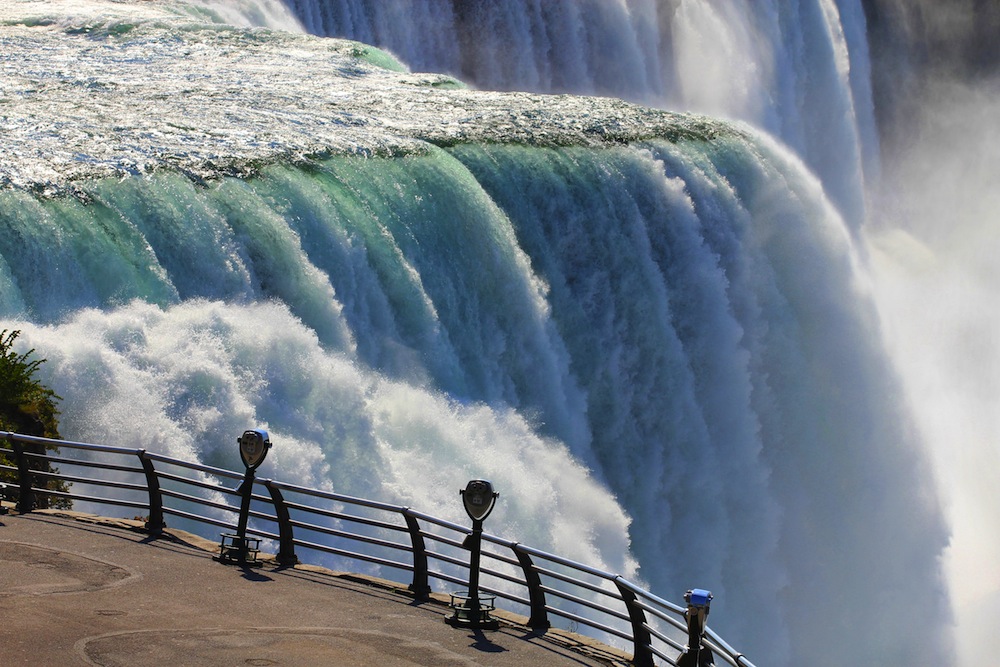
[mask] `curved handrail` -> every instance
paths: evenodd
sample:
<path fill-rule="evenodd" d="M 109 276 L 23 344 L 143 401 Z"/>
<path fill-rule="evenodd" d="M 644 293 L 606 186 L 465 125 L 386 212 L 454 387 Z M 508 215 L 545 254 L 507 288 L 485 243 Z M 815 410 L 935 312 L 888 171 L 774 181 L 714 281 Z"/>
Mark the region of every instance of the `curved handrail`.
<path fill-rule="evenodd" d="M 462 554 L 464 540 L 472 531 L 467 527 L 403 506 L 299 486 L 270 479 L 252 479 L 253 488 L 264 487 L 266 494 L 251 492 L 253 523 L 246 532 L 278 543 L 277 561 L 284 566 L 298 562 L 297 547 L 411 573 L 410 589 L 416 597 L 426 599 L 431 593 L 431 579 L 463 587 L 467 582 L 458 575 L 470 566 Z M 148 510 L 145 529 L 156 537 L 166 525 L 165 514 L 198 524 L 232 530 L 236 524 L 220 517 L 240 511 L 238 506 L 203 497 L 205 491 L 225 497 L 240 496 L 240 492 L 217 481 L 245 479 L 237 472 L 137 449 L 52 439 L 0 431 L 0 440 L 11 446 L 0 451 L 14 456 L 17 466 L 0 465 L 0 469 L 17 479 L 18 511 L 31 512 L 35 497 L 41 495 Z M 686 641 L 685 609 L 617 575 L 514 541 L 484 533 L 481 541 L 492 548 L 481 553 L 491 564 L 480 569 L 485 578 L 480 590 L 529 611 L 528 626 L 539 631 L 550 627 L 552 615 L 632 644 L 632 662 L 639 667 L 654 667 L 656 657 L 673 666 Z M 142 482 L 30 470 L 28 459 L 105 471 L 110 476 L 135 476 Z M 25 451 L 24 443 L 81 451 L 92 457 L 105 455 L 138 459 L 139 466 Z M 732 667 L 755 666 L 707 627 L 703 644 Z M 49 490 L 42 482 L 53 479 L 102 490 L 101 495 Z M 408 543 L 393 541 L 392 534 L 407 533 Z M 182 491 L 189 486 L 204 492 L 201 496 Z M 302 533 L 317 534 L 322 541 L 306 540 Z M 163 467 L 178 468 L 189 475 L 167 472 Z M 525 590 L 527 597 L 512 591 L 510 585 Z M 264 529 L 267 524 L 277 525 L 277 531 Z M 396 560 L 404 553 L 408 560 Z"/>

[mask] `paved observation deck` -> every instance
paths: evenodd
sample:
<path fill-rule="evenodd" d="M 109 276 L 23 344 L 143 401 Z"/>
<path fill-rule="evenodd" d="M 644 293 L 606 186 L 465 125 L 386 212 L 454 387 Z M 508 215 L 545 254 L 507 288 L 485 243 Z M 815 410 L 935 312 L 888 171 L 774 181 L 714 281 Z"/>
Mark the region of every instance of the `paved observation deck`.
<path fill-rule="evenodd" d="M 628 655 L 587 638 L 554 629 L 541 634 L 524 626 L 524 617 L 497 611 L 501 629 L 486 631 L 453 628 L 443 621 L 450 613 L 446 596 L 433 595 L 431 601 L 415 601 L 402 584 L 305 565 L 280 566 L 265 557 L 261 567 L 226 566 L 213 559 L 219 546 L 183 531 L 168 530 L 157 540 L 139 531 L 141 523 L 59 511 L 35 511 L 29 514 L 0 514 L 0 664 L 4 667 L 70 667 L 76 665 L 106 667 L 238 667 L 247 666 L 314 667 L 325 665 L 341 667 L 466 667 L 480 665 L 487 667 L 601 667 L 628 665 Z"/>

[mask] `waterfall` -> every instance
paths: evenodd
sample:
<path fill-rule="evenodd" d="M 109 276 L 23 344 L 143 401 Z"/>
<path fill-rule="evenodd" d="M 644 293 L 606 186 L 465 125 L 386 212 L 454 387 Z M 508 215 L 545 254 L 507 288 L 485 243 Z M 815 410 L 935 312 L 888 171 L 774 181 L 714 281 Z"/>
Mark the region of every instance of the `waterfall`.
<path fill-rule="evenodd" d="M 671 600 L 693 585 L 714 590 L 712 625 L 759 665 L 948 662 L 948 598 L 938 561 L 949 538 L 922 442 L 886 345 L 885 281 L 871 282 L 871 182 L 880 172 L 863 11 L 857 3 L 639 3 L 382 4 L 288 2 L 305 28 L 348 26 L 355 42 L 310 37 L 275 4 L 149 6 L 86 0 L 72 17 L 43 2 L 52 20 L 4 8 L 10 82 L 26 93 L 11 97 L 3 149 L 15 157 L 0 173 L 0 316 L 47 360 L 44 377 L 62 397 L 63 433 L 71 438 L 140 447 L 227 467 L 238 465 L 231 437 L 252 425 L 271 431 L 273 477 L 408 505 L 460 521 L 454 493 L 467 478 L 488 477 L 503 493 L 490 530 L 634 578 Z M 689 63 L 712 56 L 711 72 L 756 62 L 699 89 Z M 608 95 L 659 105 L 687 105 L 731 120 L 638 107 Z M 706 50 L 698 35 L 715 35 L 724 27 L 729 50 Z M 489 50 L 493 33 L 507 40 L 510 61 Z M 480 51 L 454 34 L 482 34 Z M 599 96 L 537 94 L 567 90 Z"/>

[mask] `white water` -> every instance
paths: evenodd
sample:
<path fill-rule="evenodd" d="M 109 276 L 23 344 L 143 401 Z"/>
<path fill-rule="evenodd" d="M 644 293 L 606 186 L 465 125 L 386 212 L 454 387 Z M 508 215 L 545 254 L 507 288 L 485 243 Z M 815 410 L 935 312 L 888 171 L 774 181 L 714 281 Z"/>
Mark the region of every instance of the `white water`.
<path fill-rule="evenodd" d="M 139 302 L 110 311 L 81 311 L 60 326 L 24 329 L 32 345 L 47 356 L 48 378 L 61 394 L 65 430 L 84 441 L 136 447 L 230 469 L 240 469 L 233 436 L 254 423 L 269 427 L 276 446 L 268 462 L 268 476 L 306 486 L 400 503 L 458 521 L 456 480 L 483 475 L 504 492 L 502 525 L 532 543 L 545 542 L 558 551 L 612 570 L 635 574 L 625 533 L 626 519 L 606 490 L 558 443 L 541 437 L 514 411 L 459 404 L 442 394 L 381 376 L 341 355 L 324 350 L 313 333 L 279 304 L 228 305 L 220 302 L 192 300 L 166 310 Z M 565 510 L 541 516 L 534 508 L 553 499 Z"/>
<path fill-rule="evenodd" d="M 456 488 L 473 476 L 491 477 L 504 495 L 490 527 L 502 534 L 639 578 L 674 600 L 686 588 L 698 584 L 716 592 L 712 624 L 759 665 L 942 662 L 947 616 L 937 563 L 946 539 L 934 491 L 883 349 L 868 283 L 854 247 L 860 156 L 869 150 L 864 86 L 854 76 L 859 11 L 834 10 L 832 3 L 815 3 L 811 25 L 823 26 L 831 55 L 813 104 L 836 102 L 848 138 L 806 158 L 834 158 L 845 145 L 836 188 L 808 173 L 796 155 L 752 130 L 602 99 L 466 91 L 443 75 L 400 74 L 384 54 L 349 43 L 285 33 L 207 28 L 190 11 L 163 16 L 170 4 L 76 3 L 82 18 L 7 27 L 5 153 L 18 157 L 2 167 L 3 264 L 0 267 L 4 322 L 50 360 L 43 368 L 63 396 L 64 435 L 159 450 L 234 468 L 233 435 L 250 425 L 267 427 L 278 445 L 267 465 L 310 484 L 411 505 L 458 520 Z M 750 25 L 747 7 L 728 7 L 731 30 Z M 623 13 L 609 3 L 601 20 L 621 35 Z M 768 81 L 799 66 L 782 50 Z M 769 24 L 794 46 L 799 28 L 785 20 Z M 810 118 L 809 113 L 759 112 L 787 123 Z M 687 4 L 694 25 L 711 14 L 708 5 Z M 878 621 L 860 613 L 877 590 Z M 560 509 L 546 518 L 537 509 L 548 501 Z"/>

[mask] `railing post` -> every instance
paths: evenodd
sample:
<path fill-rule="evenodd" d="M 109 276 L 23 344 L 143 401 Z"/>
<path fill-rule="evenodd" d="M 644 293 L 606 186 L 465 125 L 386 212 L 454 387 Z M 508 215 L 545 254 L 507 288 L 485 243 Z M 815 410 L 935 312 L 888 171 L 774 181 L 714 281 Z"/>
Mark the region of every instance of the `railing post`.
<path fill-rule="evenodd" d="M 547 616 L 545 597 L 540 578 L 533 565 L 530 555 L 523 549 L 519 543 L 513 543 L 511 547 L 517 557 L 523 571 L 529 595 L 530 609 L 531 614 L 527 626 L 536 630 L 547 630 L 551 625 Z"/>
<path fill-rule="evenodd" d="M 8 486 L 6 483 L 0 482 L 0 501 L 6 500 L 8 497 Z M 5 431 L 0 432 L 0 437 L 10 445 L 10 433 Z M 1 504 L 0 505 L 0 515 L 7 514 L 9 510 Z"/>
<path fill-rule="evenodd" d="M 146 450 L 141 449 L 136 452 L 142 466 L 146 480 L 148 496 L 149 514 L 144 528 L 150 535 L 160 536 L 165 526 L 162 509 L 162 497 L 156 473 L 151 459 L 146 454 Z"/>
<path fill-rule="evenodd" d="M 621 577 L 615 577 L 614 581 L 627 608 L 632 627 L 633 641 L 634 646 L 632 662 L 635 667 L 654 667 L 654 659 L 651 647 L 651 636 L 646 626 L 645 613 L 639 604 L 635 593 L 622 583 Z"/>
<path fill-rule="evenodd" d="M 19 482 L 19 496 L 16 506 L 16 510 L 20 513 L 27 513 L 33 510 L 35 506 L 35 501 L 34 494 L 32 490 L 32 475 L 29 467 L 28 458 L 21 443 L 16 440 L 12 439 L 10 440 L 15 457 L 18 470 Z"/>
<path fill-rule="evenodd" d="M 295 554 L 293 530 L 288 509 L 280 491 L 269 478 L 262 483 L 268 489 L 274 507 L 279 529 L 279 550 L 276 559 L 279 564 L 285 566 L 298 564 L 299 560 Z"/>
<path fill-rule="evenodd" d="M 408 588 L 419 599 L 424 600 L 428 599 L 431 591 L 428 579 L 428 562 L 425 544 L 419 524 L 409 508 L 404 508 L 403 514 L 410 535 L 413 554 L 413 579 Z"/>

